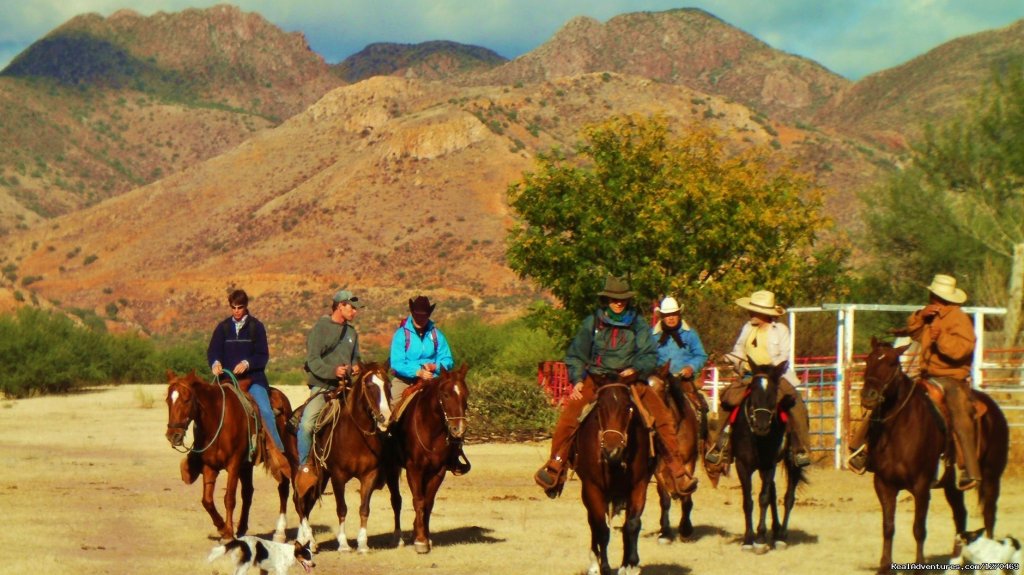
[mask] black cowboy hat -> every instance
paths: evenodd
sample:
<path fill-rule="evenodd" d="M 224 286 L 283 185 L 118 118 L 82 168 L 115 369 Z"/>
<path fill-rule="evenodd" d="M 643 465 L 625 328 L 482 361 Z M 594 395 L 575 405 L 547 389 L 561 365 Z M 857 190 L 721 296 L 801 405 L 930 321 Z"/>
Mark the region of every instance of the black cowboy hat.
<path fill-rule="evenodd" d="M 432 313 L 436 306 L 436 303 L 432 304 L 426 296 L 421 295 L 409 300 L 409 310 L 415 319 L 428 319 Z"/>

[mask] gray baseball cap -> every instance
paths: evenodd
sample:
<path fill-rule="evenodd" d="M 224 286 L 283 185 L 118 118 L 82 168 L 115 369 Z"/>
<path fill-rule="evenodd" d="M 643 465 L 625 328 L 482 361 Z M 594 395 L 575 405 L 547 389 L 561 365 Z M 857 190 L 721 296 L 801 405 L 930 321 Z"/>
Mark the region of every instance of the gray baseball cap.
<path fill-rule="evenodd" d="M 336 292 L 333 297 L 333 301 L 339 303 L 348 303 L 355 308 L 360 308 L 364 305 L 360 302 L 358 297 L 354 295 L 352 291 L 345 289 L 343 289 Z"/>

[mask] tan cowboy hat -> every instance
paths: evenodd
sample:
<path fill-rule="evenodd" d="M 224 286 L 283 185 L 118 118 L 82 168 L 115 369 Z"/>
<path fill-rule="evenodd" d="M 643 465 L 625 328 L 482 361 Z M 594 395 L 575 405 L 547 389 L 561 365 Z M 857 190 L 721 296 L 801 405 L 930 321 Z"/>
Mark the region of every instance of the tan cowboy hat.
<path fill-rule="evenodd" d="M 598 293 L 598 296 L 605 297 L 612 299 L 625 300 L 633 298 L 636 295 L 631 291 L 630 286 L 626 278 L 609 276 L 607 278 L 602 291 Z"/>
<path fill-rule="evenodd" d="M 742 297 L 734 301 L 737 305 L 745 309 L 769 316 L 780 316 L 786 313 L 785 308 L 775 305 L 775 296 L 773 292 L 765 290 L 756 291 L 748 297 Z"/>
<path fill-rule="evenodd" d="M 669 296 L 663 299 L 660 304 L 656 309 L 657 312 L 667 315 L 681 312 L 682 308 L 674 297 Z"/>
<path fill-rule="evenodd" d="M 956 279 L 950 275 L 940 274 L 936 274 L 933 279 L 931 284 L 926 288 L 933 294 L 947 302 L 961 304 L 966 301 L 967 295 L 965 291 L 956 287 Z"/>

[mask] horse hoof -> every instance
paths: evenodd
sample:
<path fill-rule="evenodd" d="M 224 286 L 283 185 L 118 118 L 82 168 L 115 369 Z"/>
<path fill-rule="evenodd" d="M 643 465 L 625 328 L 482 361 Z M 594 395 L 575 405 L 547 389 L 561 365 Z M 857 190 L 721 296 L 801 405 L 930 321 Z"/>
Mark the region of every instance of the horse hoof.
<path fill-rule="evenodd" d="M 286 542 L 286 534 L 283 532 L 276 532 L 273 536 L 273 541 L 276 542 L 282 543 Z"/>
<path fill-rule="evenodd" d="M 673 538 L 666 536 L 659 536 L 658 540 L 658 544 L 661 545 L 668 545 L 672 543 L 673 542 Z"/>
<path fill-rule="evenodd" d="M 368 554 L 369 550 L 370 549 L 366 546 L 361 546 L 357 548 L 357 550 L 358 554 L 363 555 Z"/>
<path fill-rule="evenodd" d="M 430 552 L 430 546 L 428 542 L 424 542 L 416 541 L 414 544 L 415 551 L 420 554 L 425 554 Z"/>
<path fill-rule="evenodd" d="M 618 571 L 618 575 L 639 575 L 641 571 L 639 564 L 635 566 L 622 566 Z"/>
<path fill-rule="evenodd" d="M 774 542 L 775 549 L 780 550 L 784 550 L 788 548 L 788 543 L 782 540 Z"/>
<path fill-rule="evenodd" d="M 758 544 L 754 546 L 753 551 L 756 555 L 763 555 L 768 553 L 769 549 L 768 545 L 762 544 Z"/>
<path fill-rule="evenodd" d="M 750 552 L 754 550 L 754 546 L 751 544 L 744 544 L 741 546 L 741 550 L 746 552 Z"/>

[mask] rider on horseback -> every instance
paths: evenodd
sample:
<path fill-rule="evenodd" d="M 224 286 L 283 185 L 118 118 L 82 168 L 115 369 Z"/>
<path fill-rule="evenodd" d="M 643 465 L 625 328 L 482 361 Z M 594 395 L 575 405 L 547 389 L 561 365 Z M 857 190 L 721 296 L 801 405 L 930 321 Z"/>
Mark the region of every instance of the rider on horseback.
<path fill-rule="evenodd" d="M 657 349 L 649 328 L 631 304 L 634 294 L 625 278 L 608 277 L 603 290 L 598 295 L 601 300 L 601 308 L 583 320 L 582 324 L 567 353 L 566 363 L 570 379 L 574 384 L 569 400 L 564 406 L 553 434 L 550 460 L 535 474 L 535 480 L 552 499 L 559 495 L 567 475 L 566 462 L 577 431 L 580 425 L 580 417 L 585 407 L 596 399 L 596 391 L 587 373 L 605 377 L 612 381 L 632 382 L 645 377 L 654 370 L 657 360 Z M 651 393 L 648 385 L 634 385 L 634 390 L 653 419 L 660 453 L 675 484 L 674 491 L 681 495 L 692 493 L 697 488 L 697 480 L 688 473 L 675 455 L 678 451 L 672 416 L 657 393 Z"/>
<path fill-rule="evenodd" d="M 403 320 L 393 336 L 390 349 L 390 365 L 394 375 L 391 382 L 391 408 L 394 413 L 402 400 L 405 390 L 418 381 L 430 380 L 440 375 L 441 369 L 452 370 L 454 363 L 452 353 L 446 338 L 430 318 L 435 307 L 425 295 L 408 300 L 410 315 Z M 471 465 L 463 450 L 463 440 L 452 438 L 448 468 L 455 476 L 464 475 L 470 471 Z"/>
<path fill-rule="evenodd" d="M 750 382 L 750 362 L 760 365 L 779 365 L 789 360 L 790 334 L 787 325 L 776 320 L 785 313 L 785 309 L 775 304 L 775 294 L 769 291 L 756 291 L 749 297 L 740 297 L 735 303 L 749 312 L 750 320 L 744 325 L 731 353 L 726 356 L 743 376 L 725 388 L 721 395 L 722 407 L 727 409 L 726 422 L 731 411 L 741 404 Z M 789 433 L 794 464 L 802 468 L 810 464 L 808 449 L 810 445 L 807 408 L 795 386 L 799 383 L 791 364 L 780 379 L 778 391 L 781 398 L 787 396 L 792 399 L 794 405 L 790 408 Z M 711 465 L 728 458 L 729 439 L 731 428 L 727 423 L 722 429 L 714 446 L 705 455 L 705 461 Z"/>
<path fill-rule="evenodd" d="M 975 345 L 974 325 L 960 306 L 967 298 L 966 292 L 956 287 L 956 279 L 949 275 L 936 274 L 929 286 L 929 305 L 909 315 L 906 328 L 891 330 L 894 335 L 907 335 L 920 344 L 920 359 L 921 376 L 941 386 L 952 421 L 952 425 L 963 455 L 966 472 L 962 471 L 957 487 L 962 490 L 972 489 L 980 481 L 981 475 L 976 449 L 976 436 L 973 421 L 973 407 L 970 401 L 970 385 L 967 379 L 970 375 Z M 867 464 L 866 439 L 870 414 L 854 430 L 849 446 L 852 453 L 847 462 L 852 471 L 863 473 Z"/>
<path fill-rule="evenodd" d="M 359 375 L 359 364 L 360 358 L 357 332 L 351 323 L 363 305 L 351 291 L 342 289 L 336 292 L 332 299 L 332 314 L 320 317 L 307 337 L 306 368 L 308 372 L 307 382 L 311 395 L 302 412 L 298 430 L 298 465 L 301 472 L 308 473 L 311 469 L 306 463 L 312 444 L 313 431 L 320 413 L 326 405 L 326 392 L 336 389 L 343 381 Z"/>
<path fill-rule="evenodd" d="M 657 343 L 658 367 L 668 364 L 670 377 L 667 385 L 669 394 L 682 413 L 685 400 L 684 394 L 695 400 L 697 409 L 701 412 L 702 426 L 706 423 L 706 415 L 708 411 L 707 401 L 695 380 L 699 377 L 708 358 L 698 333 L 681 316 L 681 307 L 674 297 L 665 297 L 657 309 L 661 319 L 653 330 Z"/>

